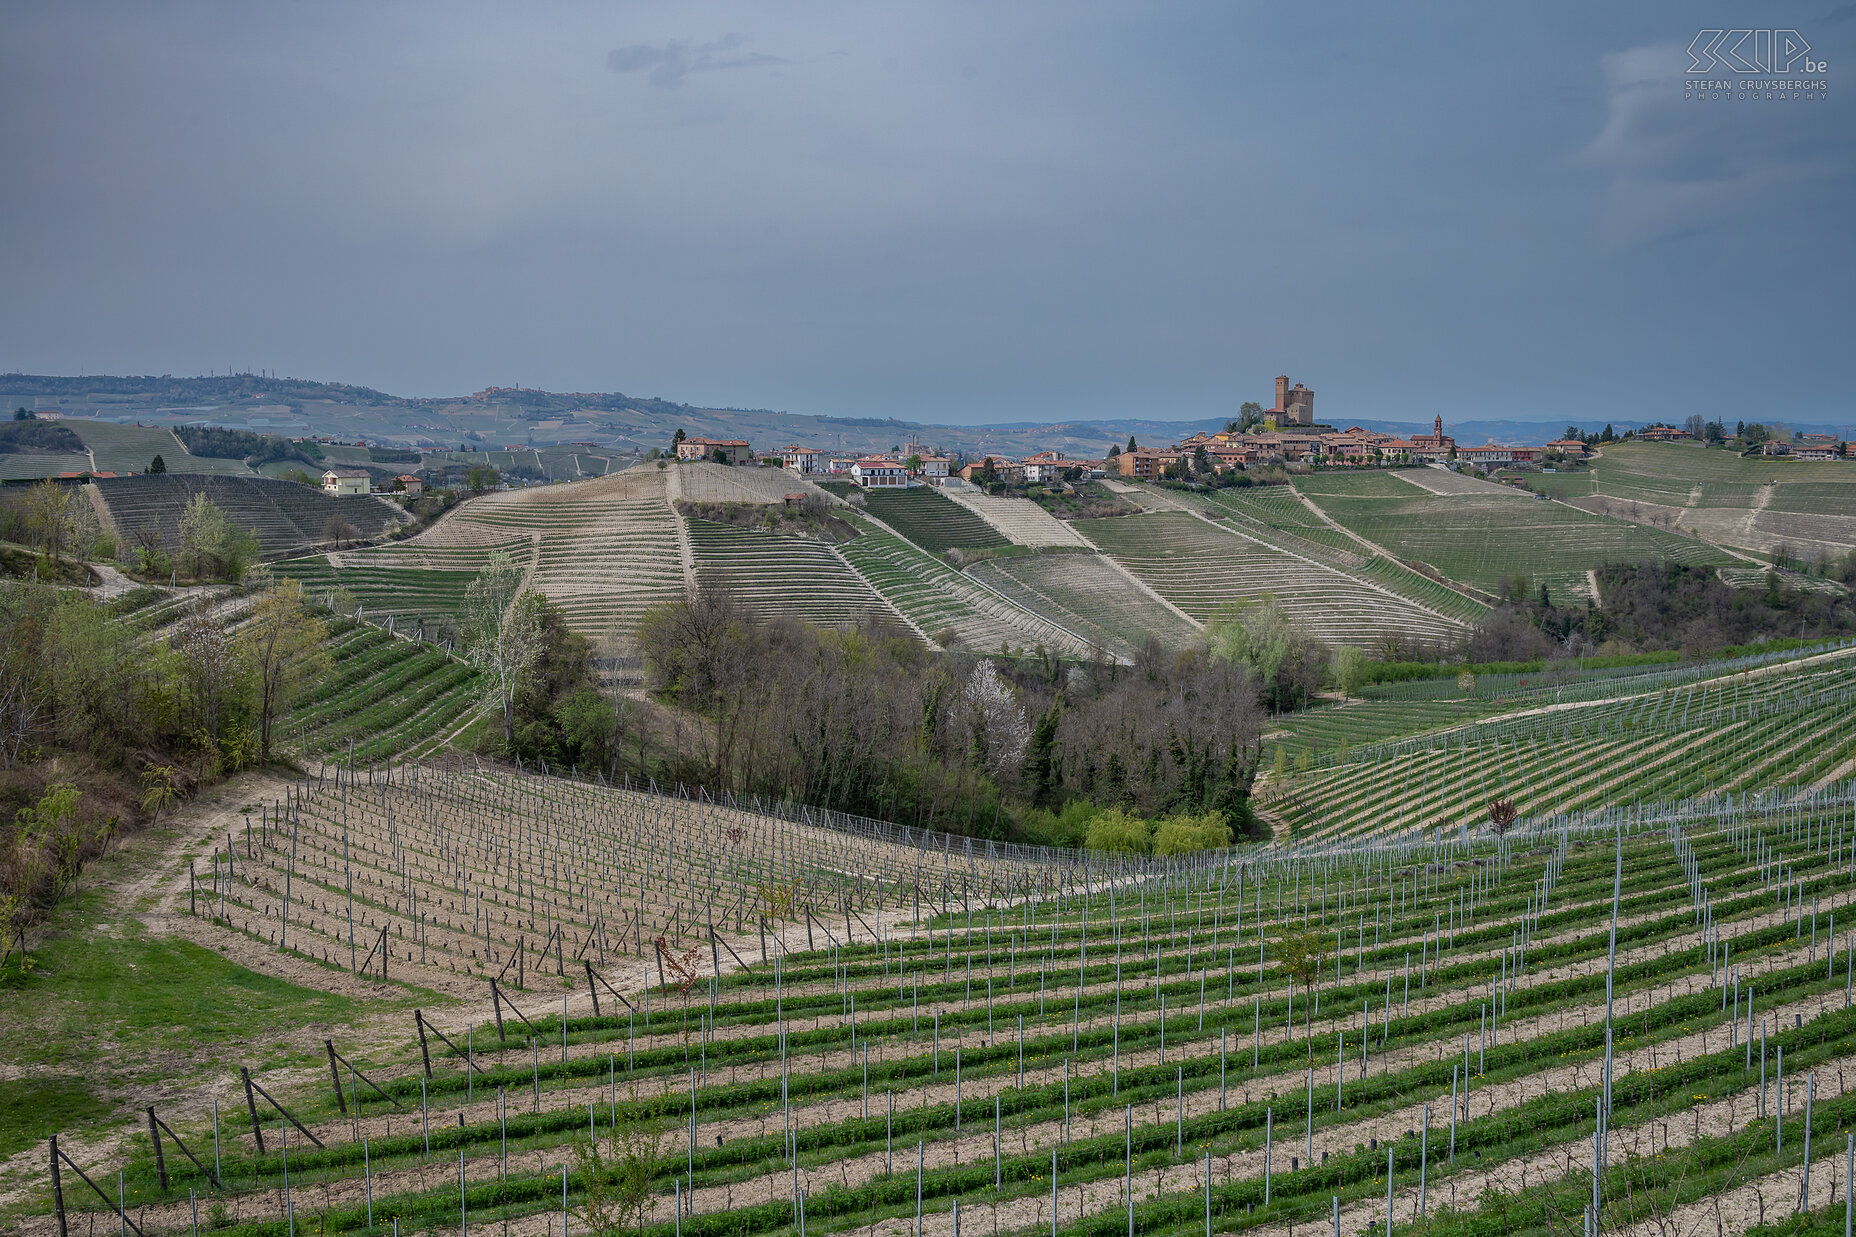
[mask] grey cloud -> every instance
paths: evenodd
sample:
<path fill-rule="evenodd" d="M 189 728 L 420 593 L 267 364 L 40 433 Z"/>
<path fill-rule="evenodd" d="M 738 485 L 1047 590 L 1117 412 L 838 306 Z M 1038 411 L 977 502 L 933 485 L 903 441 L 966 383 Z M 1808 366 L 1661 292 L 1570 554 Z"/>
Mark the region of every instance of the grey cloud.
<path fill-rule="evenodd" d="M 665 89 L 677 89 L 689 74 L 770 66 L 786 63 L 785 58 L 763 53 L 739 51 L 748 41 L 741 35 L 731 34 L 713 42 L 693 45 L 678 39 L 659 44 L 635 44 L 609 52 L 606 65 L 611 72 L 624 73 L 648 71 L 650 84 Z"/>
<path fill-rule="evenodd" d="M 1626 247 L 1717 227 L 1771 202 L 1777 195 L 1811 191 L 1836 164 L 1830 153 L 1850 145 L 1837 131 L 1848 115 L 1839 102 L 1804 100 L 1763 102 L 1732 99 L 1686 100 L 1686 58 L 1677 42 L 1643 45 L 1602 57 L 1607 106 L 1605 124 L 1579 157 L 1612 177 L 1600 225 L 1611 244 Z"/>

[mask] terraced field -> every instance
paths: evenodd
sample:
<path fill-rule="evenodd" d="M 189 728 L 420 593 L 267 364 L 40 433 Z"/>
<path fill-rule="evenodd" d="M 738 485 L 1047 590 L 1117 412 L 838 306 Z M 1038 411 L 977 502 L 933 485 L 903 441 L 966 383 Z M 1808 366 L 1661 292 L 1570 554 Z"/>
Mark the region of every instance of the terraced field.
<path fill-rule="evenodd" d="M 1391 591 L 1370 586 L 1341 570 L 1284 551 L 1179 510 L 1157 510 L 1138 515 L 1076 522 L 1078 531 L 1181 610 L 1202 622 L 1221 606 L 1271 597 L 1304 627 L 1330 643 L 1369 646 L 1389 637 L 1435 643 L 1453 639 L 1463 628 L 1456 621 L 1422 609 Z"/>
<path fill-rule="evenodd" d="M 1002 597 L 937 557 L 866 520 L 855 518 L 861 534 L 839 547 L 846 560 L 882 597 L 938 642 L 949 631 L 957 645 L 974 652 L 995 652 L 1001 647 L 1032 649 L 1040 645 L 1068 656 L 1087 657 L 1091 652 L 1090 638 L 1076 628 L 1067 629 L 1061 618 L 1046 618 Z"/>
<path fill-rule="evenodd" d="M 79 473 L 91 470 L 90 458 L 87 454 L 65 453 L 19 453 L 15 454 L 0 454 L 0 481 L 23 480 L 57 476 L 66 472 Z"/>
<path fill-rule="evenodd" d="M 169 473 L 197 473 L 223 475 L 252 475 L 242 461 L 192 456 L 172 431 L 164 428 L 74 418 L 62 422 L 83 440 L 95 461 L 95 470 L 125 473 L 145 473 L 155 455 L 161 455 Z"/>
<path fill-rule="evenodd" d="M 684 462 L 674 466 L 680 498 L 698 502 L 742 502 L 764 504 L 780 504 L 787 493 L 796 492 L 831 500 L 831 496 L 802 476 L 784 469 L 740 467 L 701 462 Z"/>
<path fill-rule="evenodd" d="M 1007 537 L 972 511 L 958 505 L 935 488 L 923 486 L 902 489 L 863 491 L 867 510 L 910 541 L 933 554 L 939 554 L 950 548 L 979 549 L 999 547 L 1009 544 Z"/>
<path fill-rule="evenodd" d="M 1045 616 L 1121 658 L 1131 659 L 1148 639 L 1156 640 L 1164 649 L 1179 650 L 1190 644 L 1201 630 L 1192 621 L 1132 584 L 1127 576 L 1101 555 L 1058 554 L 993 559 L 974 566 L 969 573 L 1029 610 Z"/>
<path fill-rule="evenodd" d="M 1290 487 L 1263 487 L 1246 490 L 1223 490 L 1205 496 L 1169 495 L 1181 500 L 1181 505 L 1230 521 L 1239 531 L 1298 557 L 1309 559 L 1371 582 L 1423 608 L 1450 619 L 1471 623 L 1486 613 L 1489 607 L 1396 561 L 1371 552 L 1345 532 L 1324 521 Z"/>
<path fill-rule="evenodd" d="M 430 636 L 455 639 L 457 615 L 461 612 L 464 594 L 476 573 L 471 570 L 451 570 L 384 565 L 376 560 L 350 564 L 348 555 L 319 555 L 276 563 L 275 573 L 300 580 L 308 594 L 327 604 L 335 589 L 347 589 L 367 614 L 383 622 L 389 616 L 410 628 L 424 628 Z"/>
<path fill-rule="evenodd" d="M 906 619 L 844 561 L 830 544 L 812 539 L 691 519 L 687 522 L 699 580 L 729 589 L 749 612 L 765 618 L 787 617 L 827 627 L 853 627 L 875 618 L 914 630 Z"/>
<path fill-rule="evenodd" d="M 1190 1234 L 1686 1232 L 1834 1232 L 1850 1189 L 1839 1132 L 1856 1123 L 1852 956 L 1835 930 L 1856 903 L 1847 793 L 1485 835 L 1249 851 L 1193 863 L 986 848 L 847 820 L 787 819 L 586 782 L 413 767 L 348 782 L 303 781 L 181 887 L 201 933 L 341 970 L 340 982 L 479 993 L 496 978 L 495 1006 L 426 1010 L 370 1041 L 332 1040 L 329 1071 L 266 1071 L 223 1121 L 163 1106 L 188 1148 L 215 1147 L 214 1168 L 125 1139 L 77 1152 L 93 1181 L 119 1177 L 144 1237 L 189 1231 L 194 1198 L 223 1203 L 228 1237 L 272 1237 L 299 1219 L 319 1233 L 589 1232 L 587 1142 L 631 1146 L 644 1236 L 827 1234 Z M 67 1177 L 67 1230 L 109 1229 L 115 1205 Z M 1281 958 L 1289 927 L 1322 941 L 1319 972 L 1304 989 Z M 53 1231 L 49 1196 L 21 1221 L 30 1237 Z"/>
<path fill-rule="evenodd" d="M 480 704 L 475 670 L 439 649 L 394 636 L 374 624 L 336 618 L 332 623 L 329 650 L 332 661 L 331 672 L 300 700 L 280 724 L 280 741 L 286 748 L 309 758 L 349 759 L 367 763 L 440 751 L 451 733 L 467 722 Z"/>
<path fill-rule="evenodd" d="M 1732 567 L 1737 561 L 1726 552 L 1696 540 L 1578 510 L 1518 493 L 1448 496 L 1421 494 L 1389 474 L 1333 474 L 1298 479 L 1297 486 L 1336 522 L 1383 547 L 1402 560 L 1430 563 L 1449 578 L 1493 593 L 1509 575 L 1522 575 L 1562 598 L 1584 596 L 1588 590 L 1584 573 L 1604 563 L 1660 558 L 1695 564 Z M 1403 492 L 1387 491 L 1387 486 L 1402 486 Z"/>
<path fill-rule="evenodd" d="M 639 618 L 649 605 L 681 595 L 684 579 L 678 520 L 666 499 L 664 474 L 655 469 L 640 468 L 589 481 L 488 494 L 460 506 L 427 531 L 407 541 L 288 565 L 281 569 L 322 586 L 331 582 L 351 588 L 369 612 L 390 613 L 440 622 L 457 611 L 470 579 L 498 548 L 529 564 L 531 585 L 560 607 L 571 625 L 602 645 L 621 652 L 629 648 Z"/>
<path fill-rule="evenodd" d="M 384 536 L 407 519 L 396 505 L 379 497 L 359 496 L 336 499 L 297 483 L 249 475 L 237 477 L 172 474 L 101 478 L 93 482 L 119 535 L 133 546 L 138 530 L 154 532 L 171 553 L 179 547 L 179 518 L 195 494 L 203 494 L 223 511 L 230 525 L 255 532 L 263 554 L 278 555 L 328 543 L 328 521 L 338 517 L 350 528 L 350 537 L 370 538 Z"/>
<path fill-rule="evenodd" d="M 1088 543 L 1065 522 L 1057 519 L 1042 507 L 1028 499 L 994 496 L 977 491 L 948 490 L 946 496 L 960 506 L 979 516 L 1014 544 L 1036 547 L 1061 546 L 1087 547 Z"/>

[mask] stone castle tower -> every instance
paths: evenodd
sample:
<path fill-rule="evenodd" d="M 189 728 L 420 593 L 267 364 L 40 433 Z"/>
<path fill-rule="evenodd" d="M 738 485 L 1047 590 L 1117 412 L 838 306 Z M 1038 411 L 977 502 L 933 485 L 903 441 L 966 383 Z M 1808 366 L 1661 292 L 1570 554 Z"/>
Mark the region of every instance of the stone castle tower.
<path fill-rule="evenodd" d="M 1275 381 L 1275 405 L 1267 411 L 1281 425 L 1308 426 L 1314 424 L 1313 400 L 1315 394 L 1298 381 L 1292 388 L 1288 376 L 1279 374 Z"/>

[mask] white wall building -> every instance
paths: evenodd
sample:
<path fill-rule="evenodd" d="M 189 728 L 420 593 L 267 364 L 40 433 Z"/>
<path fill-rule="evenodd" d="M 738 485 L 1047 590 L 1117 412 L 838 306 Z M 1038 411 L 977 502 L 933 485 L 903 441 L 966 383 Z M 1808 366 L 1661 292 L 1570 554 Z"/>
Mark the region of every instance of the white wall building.
<path fill-rule="evenodd" d="M 371 493 L 371 476 L 366 470 L 341 468 L 330 468 L 322 476 L 322 487 L 326 495 L 334 497 L 367 495 Z"/>
<path fill-rule="evenodd" d="M 851 474 L 854 481 L 865 488 L 894 488 L 905 487 L 908 483 L 907 470 L 901 462 L 877 457 L 867 457 L 857 460 L 851 467 Z"/>

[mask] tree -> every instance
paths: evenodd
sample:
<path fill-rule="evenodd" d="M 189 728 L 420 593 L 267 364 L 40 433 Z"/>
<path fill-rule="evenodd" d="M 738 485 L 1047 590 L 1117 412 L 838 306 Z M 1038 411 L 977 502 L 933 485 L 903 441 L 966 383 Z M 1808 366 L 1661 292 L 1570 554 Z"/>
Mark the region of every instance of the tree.
<path fill-rule="evenodd" d="M 67 541 L 71 508 L 71 491 L 57 482 L 47 479 L 32 487 L 27 500 L 27 525 L 42 551 L 55 567 Z"/>
<path fill-rule="evenodd" d="M 326 519 L 323 531 L 324 539 L 339 549 L 349 540 L 355 536 L 356 529 L 341 513 L 333 513 Z"/>
<path fill-rule="evenodd" d="M 1607 423 L 1604 427 L 1600 435 L 1599 441 L 1605 443 L 1610 443 L 1616 441 L 1616 435 L 1611 424 Z"/>
<path fill-rule="evenodd" d="M 1138 449 L 1135 437 L 1131 433 L 1126 447 L 1126 451 L 1131 453 L 1137 451 Z"/>
<path fill-rule="evenodd" d="M 287 709 L 303 683 L 326 668 L 328 660 L 324 645 L 328 629 L 303 600 L 300 581 L 286 578 L 265 591 L 248 613 L 248 620 L 238 633 L 239 644 L 256 682 L 260 758 L 269 760 L 270 755 L 274 720 Z"/>
<path fill-rule="evenodd" d="M 206 575 L 209 567 L 215 570 L 219 567 L 226 542 L 226 523 L 222 512 L 203 492 L 195 494 L 182 513 L 179 523 L 179 555 L 190 575 L 198 578 Z"/>
<path fill-rule="evenodd" d="M 486 694 L 494 693 L 502 713 L 505 745 L 513 740 L 515 696 L 525 675 L 541 652 L 541 634 L 534 609 L 516 604 L 525 589 L 525 572 L 504 550 L 493 551 L 486 564 L 466 591 L 462 624 L 465 645 L 470 662 L 484 672 L 483 684 Z"/>
<path fill-rule="evenodd" d="M 1277 941 L 1275 951 L 1278 971 L 1302 990 L 1305 1024 L 1305 1035 L 1308 1051 L 1309 1065 L 1313 1066 L 1312 1031 L 1312 996 L 1324 966 L 1328 945 L 1326 933 L 1319 929 L 1304 931 L 1285 928 Z"/>
<path fill-rule="evenodd" d="M 498 483 L 498 473 L 493 467 L 483 466 L 473 466 L 468 475 L 468 483 L 473 492 L 480 493 L 492 488 Z"/>
<path fill-rule="evenodd" d="M 676 457 L 679 453 L 677 449 L 687 440 L 687 436 L 684 430 L 679 427 L 675 432 L 673 436 L 672 455 Z"/>
<path fill-rule="evenodd" d="M 1054 754 L 1059 718 L 1058 708 L 1054 703 L 1039 718 L 1032 731 L 1028 755 L 1025 764 L 1026 795 L 1035 806 L 1047 806 L 1055 788 L 1057 777 Z"/>
<path fill-rule="evenodd" d="M 1336 652 L 1332 667 L 1332 672 L 1336 687 L 1347 697 L 1357 696 L 1367 681 L 1367 659 L 1361 650 L 1353 646 L 1344 646 Z"/>
<path fill-rule="evenodd" d="M 23 421 L 35 419 L 35 415 L 22 406 L 16 408 L 13 418 L 16 421 Z"/>
<path fill-rule="evenodd" d="M 962 691 L 962 702 L 970 731 L 973 762 L 996 779 L 1016 768 L 1024 758 L 1031 737 L 1022 707 L 990 661 L 980 661 Z"/>
<path fill-rule="evenodd" d="M 905 462 L 905 466 L 910 472 L 919 473 L 922 468 L 922 457 L 918 454 L 911 454 Z"/>
<path fill-rule="evenodd" d="M 167 471 L 167 467 L 163 458 L 160 454 L 156 454 L 153 458 L 147 470 L 149 474 L 165 474 Z"/>

